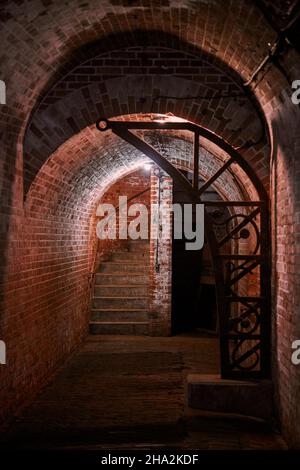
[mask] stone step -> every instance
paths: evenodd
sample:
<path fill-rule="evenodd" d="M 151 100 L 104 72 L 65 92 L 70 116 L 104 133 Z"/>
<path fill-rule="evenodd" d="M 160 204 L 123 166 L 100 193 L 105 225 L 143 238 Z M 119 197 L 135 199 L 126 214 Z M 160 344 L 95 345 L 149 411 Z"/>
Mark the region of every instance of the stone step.
<path fill-rule="evenodd" d="M 94 296 L 99 297 L 104 296 L 108 297 L 115 296 L 126 296 L 130 297 L 147 296 L 148 294 L 148 284 L 136 285 L 130 285 L 95 285 L 94 290 Z"/>
<path fill-rule="evenodd" d="M 98 297 L 94 296 L 92 304 L 93 304 L 93 308 L 117 308 L 121 309 L 126 307 L 127 308 L 147 308 L 149 303 L 149 297 L 115 297 L 117 296 L 109 297 L 102 297 L 104 296 Z"/>
<path fill-rule="evenodd" d="M 124 322 L 147 322 L 148 318 L 148 310 L 146 309 L 97 309 L 92 308 L 91 321 L 98 321 L 115 323 Z"/>
<path fill-rule="evenodd" d="M 112 254 L 112 261 L 117 262 L 129 261 L 134 262 L 140 261 L 143 262 L 147 261 L 148 264 L 149 262 L 149 250 L 145 251 L 117 251 L 113 253 Z"/>
<path fill-rule="evenodd" d="M 108 335 L 133 335 L 140 336 L 149 334 L 148 322 L 113 322 L 95 321 L 91 321 L 89 325 L 89 329 L 91 334 Z"/>
<path fill-rule="evenodd" d="M 148 240 L 141 240 L 133 241 L 131 240 L 129 244 L 129 251 L 132 252 L 139 252 L 143 251 L 145 252 L 149 252 L 149 250 L 150 244 Z"/>
<path fill-rule="evenodd" d="M 146 273 L 139 274 L 141 273 L 133 273 L 127 274 L 129 273 L 118 272 L 120 273 L 114 272 L 116 273 L 96 273 L 95 278 L 95 286 L 104 285 L 121 285 L 128 284 L 133 285 L 147 284 L 149 281 L 149 277 Z"/>
<path fill-rule="evenodd" d="M 212 412 L 240 414 L 269 420 L 273 413 L 272 401 L 273 391 L 272 381 L 268 380 L 240 380 L 222 379 L 219 375 L 197 374 L 188 374 L 187 379 L 187 402 L 189 407 Z"/>
<path fill-rule="evenodd" d="M 101 262 L 99 266 L 95 277 L 94 294 L 92 301 L 90 328 L 90 334 L 111 335 L 149 335 L 148 315 L 149 303 L 149 293 L 148 289 L 149 281 L 149 241 L 130 241 L 128 250 L 113 252 L 110 260 Z"/>
<path fill-rule="evenodd" d="M 109 261 L 108 263 L 107 261 L 105 262 L 100 263 L 98 270 L 98 272 L 112 273 L 117 272 L 126 274 L 127 273 L 137 273 L 144 274 L 149 272 L 149 265 L 146 264 L 141 262 L 140 263 L 128 262 L 113 262 Z"/>

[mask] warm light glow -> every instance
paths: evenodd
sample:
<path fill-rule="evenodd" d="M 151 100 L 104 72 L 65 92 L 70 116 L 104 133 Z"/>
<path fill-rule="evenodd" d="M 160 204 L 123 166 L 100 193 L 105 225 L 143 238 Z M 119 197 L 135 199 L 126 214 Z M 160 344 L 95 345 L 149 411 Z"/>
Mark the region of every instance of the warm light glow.
<path fill-rule="evenodd" d="M 152 115 L 151 120 L 152 120 L 159 123 L 172 122 L 187 122 L 186 120 L 173 115 L 172 113 L 168 113 L 166 114 L 158 114 Z"/>
<path fill-rule="evenodd" d="M 143 169 L 147 172 L 150 172 L 153 165 L 153 163 L 148 161 L 145 162 L 141 165 Z"/>

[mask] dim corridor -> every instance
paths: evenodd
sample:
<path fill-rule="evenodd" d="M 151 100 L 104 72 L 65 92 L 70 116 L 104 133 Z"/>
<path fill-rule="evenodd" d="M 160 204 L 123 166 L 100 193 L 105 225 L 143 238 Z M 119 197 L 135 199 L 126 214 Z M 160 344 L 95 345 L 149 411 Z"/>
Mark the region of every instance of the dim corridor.
<path fill-rule="evenodd" d="M 285 445 L 279 434 L 271 430 L 270 425 L 261 421 L 238 417 L 218 416 L 189 409 L 186 405 L 186 376 L 191 373 L 218 374 L 218 338 L 206 335 L 185 335 L 172 337 L 119 336 L 101 335 L 89 336 L 87 340 L 65 363 L 57 372 L 49 383 L 23 412 L 13 420 L 1 434 L 1 447 L 17 449 L 76 449 L 80 450 L 137 449 L 284 449 Z"/>

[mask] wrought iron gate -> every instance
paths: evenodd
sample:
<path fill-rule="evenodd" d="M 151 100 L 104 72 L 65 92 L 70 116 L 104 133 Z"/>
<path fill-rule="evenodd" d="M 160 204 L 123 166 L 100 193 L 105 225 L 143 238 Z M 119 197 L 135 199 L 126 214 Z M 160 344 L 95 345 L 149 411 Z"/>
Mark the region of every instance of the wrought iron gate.
<path fill-rule="evenodd" d="M 268 205 L 268 196 L 262 184 L 253 170 L 237 151 L 226 142 L 208 130 L 188 121 L 116 121 L 103 118 L 96 123 L 97 128 L 103 132 L 109 130 L 142 152 L 172 177 L 193 202 L 202 202 L 205 206 L 205 235 L 210 247 L 215 277 L 220 340 L 221 364 L 221 374 L 223 378 L 264 378 L 270 375 L 270 237 Z M 130 130 L 185 130 L 193 133 L 193 183 L 189 182 L 178 169 L 142 138 Z M 218 180 L 233 163 L 237 164 L 249 178 L 258 195 L 257 200 L 242 200 L 202 201 L 201 197 L 206 189 Z M 199 155 L 201 136 L 221 148 L 229 157 L 213 176 L 212 176 L 198 189 Z M 210 208 L 227 207 L 231 215 L 220 222 L 213 217 Z M 252 231 L 250 244 L 249 237 Z"/>

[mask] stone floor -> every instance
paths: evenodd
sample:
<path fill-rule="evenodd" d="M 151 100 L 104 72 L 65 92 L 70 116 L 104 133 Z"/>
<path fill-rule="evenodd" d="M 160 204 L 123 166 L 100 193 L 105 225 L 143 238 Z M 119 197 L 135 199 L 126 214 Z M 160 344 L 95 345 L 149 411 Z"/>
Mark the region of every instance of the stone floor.
<path fill-rule="evenodd" d="M 185 381 L 187 373 L 218 373 L 218 343 L 216 339 L 207 335 L 182 335 L 168 338 L 114 336 L 90 336 L 82 347 L 70 357 L 54 378 L 35 400 L 11 425 L 2 436 L 2 446 L 7 448 L 48 449 L 168 449 L 284 449 L 285 445 L 278 433 L 270 429 L 270 424 L 250 419 L 196 412 L 187 407 Z"/>

